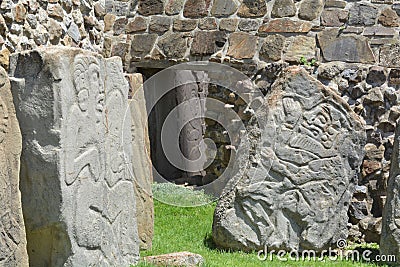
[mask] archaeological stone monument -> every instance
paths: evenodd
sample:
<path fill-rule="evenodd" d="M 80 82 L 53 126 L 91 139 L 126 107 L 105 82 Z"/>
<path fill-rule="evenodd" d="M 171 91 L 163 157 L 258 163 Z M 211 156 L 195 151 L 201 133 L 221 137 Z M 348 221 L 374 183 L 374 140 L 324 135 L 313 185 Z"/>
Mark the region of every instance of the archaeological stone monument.
<path fill-rule="evenodd" d="M 126 266 L 137 263 L 139 258 L 139 241 L 137 229 L 133 177 L 129 171 L 134 160 L 131 135 L 130 113 L 123 116 L 128 107 L 128 84 L 123 74 L 121 60 L 116 58 L 105 59 L 98 54 L 74 48 L 50 47 L 15 54 L 11 56 L 9 73 L 12 78 L 12 91 L 23 138 L 22 142 L 23 148 L 21 159 L 21 191 L 28 246 L 30 266 Z"/>
<path fill-rule="evenodd" d="M 22 211 L 21 198 L 21 194 L 19 188 L 19 179 L 21 147 L 21 135 L 16 116 L 11 92 L 10 83 L 6 71 L 0 67 L 0 207 L 0 266 L 28 266 L 28 256 L 26 248 L 26 240 L 25 229 Z"/>
<path fill-rule="evenodd" d="M 134 179 L 134 185 L 136 204 L 136 210 L 138 231 L 140 242 L 140 248 L 146 250 L 152 248 L 152 240 L 154 232 L 154 213 L 152 189 L 153 176 L 152 175 L 152 165 L 150 157 L 150 143 L 148 135 L 148 125 L 143 86 L 143 78 L 141 74 L 138 73 L 134 74 L 126 74 L 126 78 L 130 86 L 130 91 L 129 110 L 132 122 L 131 127 L 132 136 L 133 156 L 132 172 Z"/>
<path fill-rule="evenodd" d="M 380 253 L 385 256 L 390 255 L 396 255 L 396 263 L 399 264 L 400 262 L 400 192 L 400 160 L 399 156 L 400 144 L 400 125 L 398 123 L 395 136 L 394 147 L 392 155 L 392 161 L 389 178 L 386 203 L 383 211 L 382 222 L 382 230 L 380 246 Z"/>
<path fill-rule="evenodd" d="M 215 213 L 213 225 L 213 240 L 221 248 L 248 250 L 271 249 L 295 250 L 300 251 L 308 249 L 319 251 L 335 246 L 337 241 L 342 238 L 347 238 L 348 208 L 357 178 L 357 174 L 364 155 L 363 149 L 366 139 L 363 122 L 337 94 L 310 76 L 303 68 L 295 66 L 285 69 L 265 97 L 266 108 L 256 112 L 256 120 L 252 122 L 253 127 L 251 136 L 249 142 L 244 142 L 245 146 L 256 147 L 248 169 L 239 171 L 237 176 L 232 178 L 218 204 Z M 250 149 L 242 146 L 238 152 L 239 156 L 242 149 Z M 243 162 L 250 158 L 242 158 Z"/>

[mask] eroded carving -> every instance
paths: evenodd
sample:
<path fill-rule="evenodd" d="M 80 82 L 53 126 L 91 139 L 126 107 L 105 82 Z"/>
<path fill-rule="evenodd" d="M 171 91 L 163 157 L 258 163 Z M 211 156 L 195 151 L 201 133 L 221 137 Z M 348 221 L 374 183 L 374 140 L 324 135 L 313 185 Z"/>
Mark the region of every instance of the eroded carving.
<path fill-rule="evenodd" d="M 269 112 L 259 115 L 267 117 L 266 126 L 261 131 L 259 165 L 250 169 L 247 174 L 234 189 L 234 193 L 228 194 L 220 202 L 214 222 L 214 239 L 220 246 L 244 249 L 260 249 L 264 247 L 289 250 L 302 250 L 307 249 L 322 250 L 333 244 L 340 238 L 346 238 L 347 210 L 358 168 L 362 158 L 362 149 L 365 138 L 360 121 L 347 105 L 332 92 L 307 75 L 304 71 L 290 67 L 275 85 L 272 91 L 267 97 Z"/>

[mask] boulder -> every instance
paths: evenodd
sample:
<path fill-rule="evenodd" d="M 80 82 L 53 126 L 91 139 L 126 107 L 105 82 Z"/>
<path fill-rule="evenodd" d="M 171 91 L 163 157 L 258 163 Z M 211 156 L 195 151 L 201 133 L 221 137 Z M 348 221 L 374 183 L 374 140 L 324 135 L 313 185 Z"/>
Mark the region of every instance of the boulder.
<path fill-rule="evenodd" d="M 133 156 L 131 133 L 130 114 L 127 110 L 128 104 L 128 84 L 123 75 L 121 59 L 117 57 L 105 59 L 98 54 L 79 49 L 56 47 L 48 47 L 14 54 L 11 59 L 10 74 L 13 80 L 12 87 L 14 100 L 23 138 L 22 144 L 24 148 L 21 158 L 21 190 L 28 245 L 30 266 L 125 266 L 138 263 L 139 258 L 139 242 L 136 219 L 136 210 L 133 177 L 130 173 L 132 162 L 139 162 Z"/>
<path fill-rule="evenodd" d="M 257 122 L 250 129 L 249 142 L 242 142 L 237 153 L 249 149 L 255 153 L 250 158 L 240 157 L 237 166 L 249 166 L 240 171 L 230 180 L 223 193 L 215 210 L 213 226 L 213 239 L 218 247 L 248 251 L 264 249 L 303 250 L 312 249 L 319 252 L 335 245 L 338 240 L 347 237 L 348 210 L 363 157 L 366 137 L 363 122 L 335 92 L 310 76 L 303 68 L 297 66 L 285 69 L 266 96 L 263 109 L 256 111 Z"/>
<path fill-rule="evenodd" d="M 1 235 L 0 248 L 0 266 L 28 266 L 28 261 L 27 246 L 24 222 L 22 212 L 21 195 L 19 187 L 20 158 L 22 147 L 22 139 L 17 119 L 11 92 L 10 83 L 6 71 L 0 67 L 0 203 L 1 207 L 0 212 L 0 231 Z"/>

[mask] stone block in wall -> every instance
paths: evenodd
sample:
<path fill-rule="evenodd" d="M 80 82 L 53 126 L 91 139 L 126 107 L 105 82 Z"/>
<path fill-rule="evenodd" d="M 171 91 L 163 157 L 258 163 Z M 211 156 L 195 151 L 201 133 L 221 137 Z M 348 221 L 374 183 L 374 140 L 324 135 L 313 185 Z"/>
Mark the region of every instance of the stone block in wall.
<path fill-rule="evenodd" d="M 217 17 L 227 17 L 235 13 L 237 10 L 239 6 L 239 2 L 236 0 L 214 0 L 213 3 L 213 5 L 211 9 L 211 15 Z"/>
<path fill-rule="evenodd" d="M 172 59 L 180 59 L 184 58 L 187 52 L 188 48 L 188 42 L 187 37 L 185 34 L 181 33 L 166 33 L 166 34 L 160 37 L 157 44 L 167 58 Z"/>
<path fill-rule="evenodd" d="M 128 21 L 128 22 L 125 29 L 126 33 L 130 33 L 143 32 L 147 30 L 147 20 L 146 18 L 137 16 L 133 19 Z"/>
<path fill-rule="evenodd" d="M 187 0 L 184 6 L 183 15 L 188 18 L 200 18 L 208 16 L 209 8 L 210 8 L 211 0 Z"/>
<path fill-rule="evenodd" d="M 227 55 L 236 59 L 252 59 L 255 54 L 256 49 L 258 41 L 258 37 L 250 34 L 245 33 L 235 32 L 236 33 L 232 33 L 229 37 L 229 48 L 227 54 Z"/>
<path fill-rule="evenodd" d="M 260 22 L 256 20 L 252 19 L 242 19 L 239 21 L 238 28 L 239 30 L 248 32 L 253 31 L 257 31 L 260 25 Z"/>
<path fill-rule="evenodd" d="M 193 55 L 200 56 L 211 55 L 215 53 L 222 48 L 225 44 L 227 39 L 226 37 L 226 33 L 219 31 L 197 31 L 194 35 L 190 53 Z"/>
<path fill-rule="evenodd" d="M 174 31 L 191 31 L 195 29 L 197 27 L 198 21 L 194 19 L 175 19 L 173 22 L 173 27 Z"/>
<path fill-rule="evenodd" d="M 399 17 L 394 9 L 388 8 L 382 11 L 378 19 L 378 22 L 384 26 L 389 27 L 396 27 L 400 26 L 400 21 Z"/>
<path fill-rule="evenodd" d="M 238 10 L 237 15 L 241 17 L 251 18 L 262 17 L 266 14 L 268 10 L 267 8 L 266 1 L 264 0 L 243 0 Z"/>
<path fill-rule="evenodd" d="M 132 154 L 132 147 L 130 113 L 124 116 L 128 106 L 128 85 L 123 74 L 121 60 L 116 57 L 104 59 L 100 55 L 79 49 L 59 47 L 47 47 L 41 49 L 14 54 L 11 59 L 10 74 L 13 78 L 13 96 L 23 138 L 23 150 L 21 158 L 21 190 L 28 245 L 30 266 L 125 266 L 138 263 L 139 257 L 139 241 L 136 220 L 136 211 L 133 178 L 129 171 L 136 160 Z"/>
<path fill-rule="evenodd" d="M 161 14 L 164 12 L 164 0 L 139 0 L 138 5 L 138 13 L 145 16 Z"/>
<path fill-rule="evenodd" d="M 312 20 L 317 19 L 322 11 L 324 6 L 324 0 L 303 0 L 300 5 L 298 17 L 302 19 L 311 21 Z"/>
<path fill-rule="evenodd" d="M 206 30 L 216 30 L 217 28 L 217 20 L 215 18 L 211 17 L 206 17 L 208 18 L 204 18 L 200 19 L 198 25 L 199 29 Z"/>
<path fill-rule="evenodd" d="M 400 85 L 400 69 L 391 69 L 389 75 L 388 82 L 390 86 L 397 85 L 397 86 Z"/>
<path fill-rule="evenodd" d="M 175 15 L 179 14 L 183 7 L 185 1 L 183 0 L 168 0 L 166 5 L 165 7 L 165 11 L 167 15 Z"/>
<path fill-rule="evenodd" d="M 322 26 L 333 27 L 338 27 L 344 25 L 348 18 L 348 11 L 341 9 L 329 9 L 323 11 L 321 17 L 321 24 Z"/>
<path fill-rule="evenodd" d="M 291 38 L 290 38 L 288 47 L 285 49 L 284 54 L 284 60 L 290 62 L 295 62 L 299 63 L 301 58 L 303 57 L 308 60 L 315 59 L 316 57 L 316 39 L 315 37 L 303 36 L 296 36 Z"/>
<path fill-rule="evenodd" d="M 319 252 L 335 245 L 339 239 L 347 238 L 348 209 L 364 153 L 366 137 L 363 120 L 355 114 L 347 103 L 334 91 L 313 78 L 302 68 L 295 66 L 284 70 L 265 97 L 265 102 L 269 110 L 258 110 L 257 118 L 265 120 L 263 124 L 258 124 L 259 138 L 251 136 L 248 143 L 241 143 L 236 154 L 241 155 L 245 150 L 257 148 L 259 158 L 232 177 L 219 200 L 214 215 L 212 235 L 214 241 L 218 247 L 236 250 L 257 251 L 265 248 L 277 250 L 295 251 L 312 250 Z M 238 159 L 238 166 L 246 166 L 250 159 L 246 156 Z"/>
<path fill-rule="evenodd" d="M 238 26 L 239 20 L 236 18 L 227 18 L 225 19 L 221 19 L 219 25 L 219 29 L 222 31 L 232 32 L 236 31 L 236 30 Z"/>
<path fill-rule="evenodd" d="M 400 43 L 395 44 L 383 46 L 380 50 L 380 56 L 379 61 L 380 65 L 387 67 L 397 68 L 400 67 Z"/>
<path fill-rule="evenodd" d="M 368 40 L 366 37 L 361 36 L 353 34 L 345 35 L 338 35 L 338 29 L 329 29 L 318 33 L 318 39 L 323 56 L 326 61 L 342 61 L 346 62 L 367 63 L 374 63 L 375 61 L 374 55 L 369 45 Z"/>
<path fill-rule="evenodd" d="M 0 266 L 28 266 L 28 261 L 27 246 L 25 228 L 22 210 L 21 197 L 19 186 L 20 164 L 20 157 L 22 149 L 22 138 L 15 111 L 10 84 L 6 71 L 0 67 L 0 207 L 0 232 L 1 236 L 0 247 Z"/>
<path fill-rule="evenodd" d="M 150 144 L 148 132 L 148 118 L 146 108 L 143 86 L 143 78 L 141 74 L 126 74 L 126 77 L 130 86 L 130 95 L 129 106 L 132 122 L 132 139 L 133 153 L 134 157 L 132 167 L 133 176 L 135 181 L 134 185 L 136 204 L 136 213 L 138 228 L 138 233 L 140 241 L 140 249 L 151 249 L 154 230 L 154 213 L 152 189 L 153 176 L 152 173 L 152 165 L 150 157 Z"/>
<path fill-rule="evenodd" d="M 294 0 L 282 0 L 278 1 L 275 1 L 272 8 L 271 15 L 272 17 L 277 18 L 287 17 L 291 17 L 296 15 L 297 9 L 293 1 Z"/>
<path fill-rule="evenodd" d="M 151 17 L 149 25 L 149 31 L 152 32 L 163 33 L 169 30 L 171 26 L 172 22 L 172 20 L 170 17 L 160 16 L 155 16 Z"/>
<path fill-rule="evenodd" d="M 159 35 L 155 34 L 136 34 L 131 37 L 131 46 L 130 53 L 133 61 L 138 61 L 142 59 L 147 55 L 150 53 L 154 46 Z"/>
<path fill-rule="evenodd" d="M 260 35 L 272 33 L 306 33 L 310 31 L 312 27 L 312 24 L 308 22 L 302 21 L 297 21 L 286 18 L 282 18 L 284 19 L 274 19 L 264 24 L 260 27 L 258 31 Z"/>
<path fill-rule="evenodd" d="M 325 3 L 325 8 L 345 8 L 347 4 L 347 2 L 346 1 L 338 0 L 326 0 Z"/>
<path fill-rule="evenodd" d="M 259 53 L 260 59 L 265 61 L 268 62 L 274 61 L 278 61 L 282 59 L 282 53 L 285 43 L 286 38 L 284 36 L 277 34 L 273 34 L 275 35 L 269 35 L 266 37 Z"/>
<path fill-rule="evenodd" d="M 370 4 L 365 3 L 361 2 L 362 3 L 354 3 L 353 7 L 349 10 L 350 14 L 349 15 L 349 22 L 348 20 L 349 25 L 364 26 L 374 25 L 377 19 L 378 15 L 378 8 Z"/>

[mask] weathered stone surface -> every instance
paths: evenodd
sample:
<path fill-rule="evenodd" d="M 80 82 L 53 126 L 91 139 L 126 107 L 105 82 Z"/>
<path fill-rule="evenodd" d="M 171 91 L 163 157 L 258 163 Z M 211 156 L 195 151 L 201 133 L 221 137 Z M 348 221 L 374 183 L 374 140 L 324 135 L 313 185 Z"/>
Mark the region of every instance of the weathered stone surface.
<path fill-rule="evenodd" d="M 169 15 L 174 15 L 179 14 L 182 9 L 183 9 L 184 1 L 185 0 L 169 0 L 166 5 L 165 10 L 166 14 Z"/>
<path fill-rule="evenodd" d="M 355 35 L 338 35 L 338 29 L 332 29 L 328 30 L 325 30 L 317 34 L 318 40 L 325 60 L 330 61 L 360 62 L 361 63 L 371 63 L 375 62 L 375 59 L 370 47 L 369 48 L 368 40 L 366 37 Z"/>
<path fill-rule="evenodd" d="M 145 18 L 141 17 L 135 17 L 133 20 L 129 21 L 127 25 L 126 26 L 126 33 L 130 33 L 146 31 L 147 29 L 147 21 Z"/>
<path fill-rule="evenodd" d="M 135 34 L 137 35 L 133 35 L 131 43 L 131 50 L 130 52 L 132 57 L 135 57 L 139 59 L 143 58 L 150 53 L 157 39 L 157 34 Z"/>
<path fill-rule="evenodd" d="M 285 32 L 290 33 L 306 33 L 310 31 L 312 27 L 311 23 L 308 22 L 296 21 L 285 18 L 283 19 L 274 19 L 263 25 L 259 28 L 259 34 L 268 33 L 281 33 Z"/>
<path fill-rule="evenodd" d="M 116 266 L 124 266 L 137 263 L 139 258 L 139 241 L 137 229 L 133 178 L 129 172 L 132 162 L 136 162 L 131 150 L 132 144 L 130 123 L 124 123 L 124 117 L 130 122 L 130 112 L 125 116 L 120 116 L 126 112 L 128 97 L 128 85 L 123 75 L 120 58 L 103 59 L 100 55 L 77 49 L 56 47 L 48 48 L 15 54 L 11 60 L 10 73 L 14 78 L 13 91 L 17 114 L 23 137 L 23 150 L 21 158 L 21 190 L 28 245 L 30 265 L 35 266 Z"/>
<path fill-rule="evenodd" d="M 164 10 L 164 0 L 139 0 L 138 6 L 138 10 L 139 14 L 146 16 L 151 15 L 162 14 L 162 13 Z"/>
<path fill-rule="evenodd" d="M 321 19 L 321 23 L 323 26 L 334 27 L 338 27 L 344 25 L 348 18 L 348 11 L 340 9 L 333 9 L 329 10 L 325 10 L 322 12 Z"/>
<path fill-rule="evenodd" d="M 294 0 L 282 0 L 280 1 L 275 1 L 271 12 L 271 16 L 274 17 L 278 18 L 287 17 L 291 17 L 295 15 L 297 11 L 296 7 L 293 1 Z"/>
<path fill-rule="evenodd" d="M 0 214 L 0 232 L 1 236 L 0 247 L 0 266 L 28 266 L 28 258 L 25 228 L 22 211 L 21 196 L 19 185 L 20 158 L 22 147 L 22 138 L 15 112 L 8 75 L 4 69 L 0 67 L 0 203 L 1 207 Z"/>
<path fill-rule="evenodd" d="M 173 23 L 173 29 L 177 31 L 190 31 L 194 30 L 197 26 L 197 20 L 193 19 L 175 19 Z"/>
<path fill-rule="evenodd" d="M 303 0 L 300 5 L 298 17 L 302 19 L 307 20 L 313 20 L 319 17 L 320 13 L 321 13 L 324 6 L 324 1 L 322 0 Z"/>
<path fill-rule="evenodd" d="M 191 48 L 191 54 L 194 55 L 204 56 L 207 55 L 211 55 L 215 53 L 224 46 L 224 45 L 226 41 L 226 34 L 222 32 L 218 31 L 199 31 L 195 33 L 193 41 Z"/>
<path fill-rule="evenodd" d="M 168 17 L 160 16 L 153 16 L 150 21 L 149 28 L 150 31 L 152 32 L 163 33 L 169 30 L 172 23 L 172 19 Z"/>
<path fill-rule="evenodd" d="M 184 9 L 183 14 L 185 17 L 192 18 L 199 18 L 206 17 L 208 14 L 209 9 L 211 1 L 212 0 L 187 0 L 184 6 Z"/>
<path fill-rule="evenodd" d="M 396 265 L 400 264 L 400 237 L 399 214 L 400 208 L 399 197 L 400 183 L 399 179 L 400 175 L 399 155 L 400 147 L 400 124 L 398 124 L 396 130 L 394 141 L 393 151 L 391 157 L 391 161 L 390 174 L 388 182 L 386 203 L 384 207 L 382 218 L 382 229 L 380 241 L 380 253 L 383 255 L 395 255 L 397 261 L 390 264 Z"/>
<path fill-rule="evenodd" d="M 243 1 L 238 10 L 237 14 L 241 17 L 260 17 L 264 16 L 267 12 L 267 8 L 265 0 L 243 0 Z"/>
<path fill-rule="evenodd" d="M 389 85 L 400 85 L 400 69 L 391 69 L 390 74 L 389 72 L 389 77 L 388 82 L 389 80 Z"/>
<path fill-rule="evenodd" d="M 387 71 L 385 68 L 377 66 L 374 66 L 370 68 L 366 79 L 366 82 L 376 87 L 378 87 L 382 85 L 386 82 L 387 78 Z"/>
<path fill-rule="evenodd" d="M 211 10 L 211 14 L 212 16 L 221 17 L 226 17 L 231 15 L 237 11 L 239 4 L 236 0 L 214 0 L 213 5 Z"/>
<path fill-rule="evenodd" d="M 366 26 L 375 24 L 376 19 L 378 15 L 378 10 L 376 7 L 369 4 L 363 3 L 355 3 L 353 7 L 350 10 L 349 21 L 349 25 L 355 25 Z"/>
<path fill-rule="evenodd" d="M 223 31 L 232 32 L 236 31 L 236 30 L 238 26 L 239 20 L 235 18 L 228 18 L 226 19 L 222 19 L 220 20 L 219 29 Z"/>
<path fill-rule="evenodd" d="M 339 8 L 345 8 L 347 3 L 346 1 L 338 0 L 326 0 L 325 3 L 325 7 L 328 8 L 332 7 Z"/>
<path fill-rule="evenodd" d="M 389 27 L 397 27 L 400 25 L 399 22 L 399 17 L 395 11 L 392 9 L 388 8 L 384 10 L 383 10 L 378 19 L 379 23 L 380 23 L 384 26 Z"/>
<path fill-rule="evenodd" d="M 392 68 L 400 67 L 400 44 L 395 44 L 391 45 L 385 46 L 380 49 L 380 58 L 379 60 L 381 65 L 387 67 L 394 67 Z"/>
<path fill-rule="evenodd" d="M 393 28 L 389 28 L 381 26 L 372 26 L 370 27 L 365 27 L 365 29 L 363 33 L 364 36 L 377 36 L 382 37 L 386 36 L 388 37 L 393 36 L 397 33 L 396 32 Z M 383 38 L 378 38 L 381 39 Z M 371 44 L 373 43 L 372 41 Z"/>
<path fill-rule="evenodd" d="M 238 25 L 238 29 L 242 31 L 257 31 L 260 25 L 258 21 L 257 20 L 249 19 L 241 19 Z"/>
<path fill-rule="evenodd" d="M 160 47 L 167 58 L 177 59 L 182 58 L 185 56 L 188 47 L 187 44 L 187 39 L 184 34 L 178 33 L 167 33 L 167 34 L 161 37 L 160 38 L 157 44 Z"/>
<path fill-rule="evenodd" d="M 135 182 L 134 185 L 136 204 L 136 210 L 138 229 L 138 233 L 140 241 L 140 248 L 147 250 L 152 248 L 152 240 L 154 232 L 154 213 L 152 191 L 152 184 L 153 180 L 152 171 L 152 165 L 150 157 L 150 144 L 148 132 L 148 127 L 146 107 L 143 86 L 143 78 L 141 74 L 127 74 L 126 77 L 130 86 L 130 98 L 129 105 L 131 114 L 132 124 L 131 128 L 132 134 L 132 140 L 134 160 L 132 165 L 134 178 Z"/>
<path fill-rule="evenodd" d="M 229 38 L 229 48 L 227 54 L 227 55 L 237 59 L 247 59 L 252 58 L 255 54 L 256 49 L 258 40 L 258 37 L 255 36 L 250 34 L 245 33 L 241 33 L 237 32 L 239 33 L 232 33 Z"/>
<path fill-rule="evenodd" d="M 179 252 L 177 253 L 173 253 L 155 256 L 152 256 L 144 257 L 144 261 L 150 264 L 152 264 L 156 266 L 166 266 L 187 267 L 191 267 L 202 266 L 204 263 L 204 259 L 201 255 L 188 252 Z"/>
<path fill-rule="evenodd" d="M 296 36 L 291 39 L 287 48 L 285 52 L 285 60 L 289 62 L 300 62 L 300 59 L 303 57 L 308 60 L 315 58 L 316 50 L 316 38 L 314 37 L 302 36 Z"/>
<path fill-rule="evenodd" d="M 208 18 L 203 18 L 199 20 L 198 27 L 203 30 L 216 30 L 217 28 L 217 21 L 216 19 L 211 17 L 206 17 Z"/>
<path fill-rule="evenodd" d="M 126 25 L 127 27 L 128 19 L 126 18 L 118 18 L 120 19 L 116 19 L 113 26 L 113 31 L 114 35 L 119 35 L 125 33 Z"/>
<path fill-rule="evenodd" d="M 285 37 L 281 35 L 277 34 L 275 35 L 268 35 L 265 39 L 260 51 L 260 59 L 261 59 L 268 62 L 271 61 L 277 61 L 281 60 L 282 56 L 282 52 L 284 45 L 285 41 Z"/>
<path fill-rule="evenodd" d="M 219 201 L 214 215 L 213 230 L 213 240 L 220 247 L 246 250 L 275 249 L 294 250 L 301 251 L 307 249 L 320 251 L 334 245 L 339 239 L 347 237 L 347 213 L 358 171 L 362 161 L 366 135 L 362 121 L 336 93 L 311 77 L 305 70 L 299 67 L 292 67 L 285 70 L 267 95 L 265 104 L 269 109 L 259 109 L 257 117 L 265 121 L 255 132 L 260 131 L 260 137 L 250 137 L 249 143 L 241 144 L 238 150 L 239 156 L 242 149 L 258 146 L 258 156 L 247 169 L 232 178 Z M 240 167 L 250 159 L 241 157 L 238 163 Z"/>

